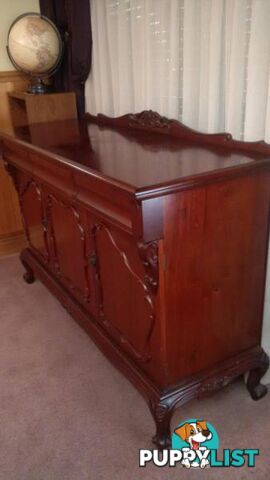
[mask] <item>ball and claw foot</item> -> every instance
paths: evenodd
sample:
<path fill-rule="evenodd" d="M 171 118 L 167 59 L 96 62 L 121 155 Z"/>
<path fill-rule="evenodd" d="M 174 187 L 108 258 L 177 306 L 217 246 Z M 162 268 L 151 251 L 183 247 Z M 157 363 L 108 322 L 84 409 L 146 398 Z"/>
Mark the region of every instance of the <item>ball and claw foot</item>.
<path fill-rule="evenodd" d="M 247 383 L 247 388 L 250 394 L 252 399 L 256 401 L 261 399 L 266 395 L 268 390 L 266 386 L 260 383 L 261 378 L 265 375 L 269 367 L 269 358 L 267 354 L 262 350 L 260 366 L 250 371 L 248 376 Z"/>
<path fill-rule="evenodd" d="M 32 271 L 30 272 L 31 271 L 27 271 L 23 274 L 23 278 L 27 284 L 30 284 L 34 283 L 35 279 L 35 277 Z"/>
<path fill-rule="evenodd" d="M 254 387 L 249 389 L 250 394 L 252 399 L 256 401 L 261 399 L 262 398 L 267 394 L 268 390 L 268 388 L 264 385 L 260 383 Z"/>
<path fill-rule="evenodd" d="M 34 283 L 35 279 L 34 271 L 32 269 L 25 261 L 21 260 L 22 262 L 22 264 L 25 269 L 25 273 L 23 274 L 23 278 L 27 284 L 31 284 Z"/>

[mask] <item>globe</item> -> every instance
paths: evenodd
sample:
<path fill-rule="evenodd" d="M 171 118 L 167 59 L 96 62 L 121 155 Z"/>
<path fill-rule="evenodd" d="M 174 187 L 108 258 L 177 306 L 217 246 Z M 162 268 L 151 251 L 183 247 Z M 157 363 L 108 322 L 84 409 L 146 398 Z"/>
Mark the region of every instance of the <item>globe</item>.
<path fill-rule="evenodd" d="M 46 89 L 41 79 L 55 72 L 60 62 L 62 54 L 62 43 L 60 35 L 55 25 L 46 17 L 36 13 L 28 13 L 19 17 L 14 21 L 9 30 L 7 50 L 10 58 L 15 68 L 37 79 L 37 84 L 31 87 L 32 93 L 45 93 L 39 90 Z"/>

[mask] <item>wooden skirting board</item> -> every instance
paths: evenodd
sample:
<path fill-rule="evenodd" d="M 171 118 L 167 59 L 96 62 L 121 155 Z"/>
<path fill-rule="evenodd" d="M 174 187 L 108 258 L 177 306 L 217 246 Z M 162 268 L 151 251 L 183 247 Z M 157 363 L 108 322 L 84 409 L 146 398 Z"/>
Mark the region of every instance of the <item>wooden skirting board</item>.
<path fill-rule="evenodd" d="M 0 257 L 11 255 L 19 252 L 24 248 L 26 247 L 26 239 L 24 233 L 20 231 L 21 232 L 15 232 L 15 233 L 4 236 L 0 236 Z"/>
<path fill-rule="evenodd" d="M 12 71 L 1 71 L 0 74 L 0 83 L 23 81 L 26 82 L 26 76 L 22 73 L 18 71 L 14 70 L 10 70 Z"/>

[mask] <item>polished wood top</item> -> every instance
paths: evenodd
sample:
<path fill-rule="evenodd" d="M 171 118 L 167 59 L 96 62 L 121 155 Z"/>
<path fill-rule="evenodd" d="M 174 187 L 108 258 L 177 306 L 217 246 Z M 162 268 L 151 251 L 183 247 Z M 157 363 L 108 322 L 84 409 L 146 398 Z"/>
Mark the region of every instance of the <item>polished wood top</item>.
<path fill-rule="evenodd" d="M 208 135 L 193 131 L 176 121 L 171 121 L 152 112 L 143 112 L 142 114 L 125 116 L 118 119 L 110 119 L 103 116 L 94 117 L 90 116 L 79 122 L 72 120 L 39 124 L 16 128 L 14 132 L 5 132 L 10 136 L 31 146 L 39 147 L 54 156 L 61 157 L 71 162 L 75 166 L 79 165 L 82 170 L 106 177 L 131 187 L 139 194 L 157 188 L 167 188 L 177 183 L 200 177 L 214 176 L 239 169 L 257 167 L 270 161 L 270 146 L 262 142 L 254 143 L 238 142 L 233 140 L 229 134 Z M 147 124 L 147 115 L 151 116 Z M 153 121 L 151 114 L 156 116 Z"/>

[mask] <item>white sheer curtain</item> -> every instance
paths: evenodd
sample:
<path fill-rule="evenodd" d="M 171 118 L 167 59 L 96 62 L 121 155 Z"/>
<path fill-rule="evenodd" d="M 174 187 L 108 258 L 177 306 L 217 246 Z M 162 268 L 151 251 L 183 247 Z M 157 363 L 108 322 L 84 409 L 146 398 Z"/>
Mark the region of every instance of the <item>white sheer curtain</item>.
<path fill-rule="evenodd" d="M 93 35 L 93 69 L 86 86 L 87 108 L 93 113 L 101 112 L 114 116 L 147 108 L 155 109 L 162 114 L 179 119 L 194 128 L 210 132 L 228 130 L 237 138 L 253 139 L 264 138 L 270 142 L 270 87 L 269 83 L 270 47 L 270 0 L 91 0 L 91 11 Z"/>
<path fill-rule="evenodd" d="M 91 0 L 91 12 L 93 39 L 93 60 L 92 71 L 86 84 L 86 98 L 87 110 L 94 114 L 100 112 L 113 116 L 150 109 L 172 118 L 177 118 L 193 128 L 208 132 L 228 131 L 236 138 L 251 140 L 264 139 L 270 143 L 270 0 Z M 263 344 L 270 355 L 270 273 L 269 269 L 264 326 Z"/>

